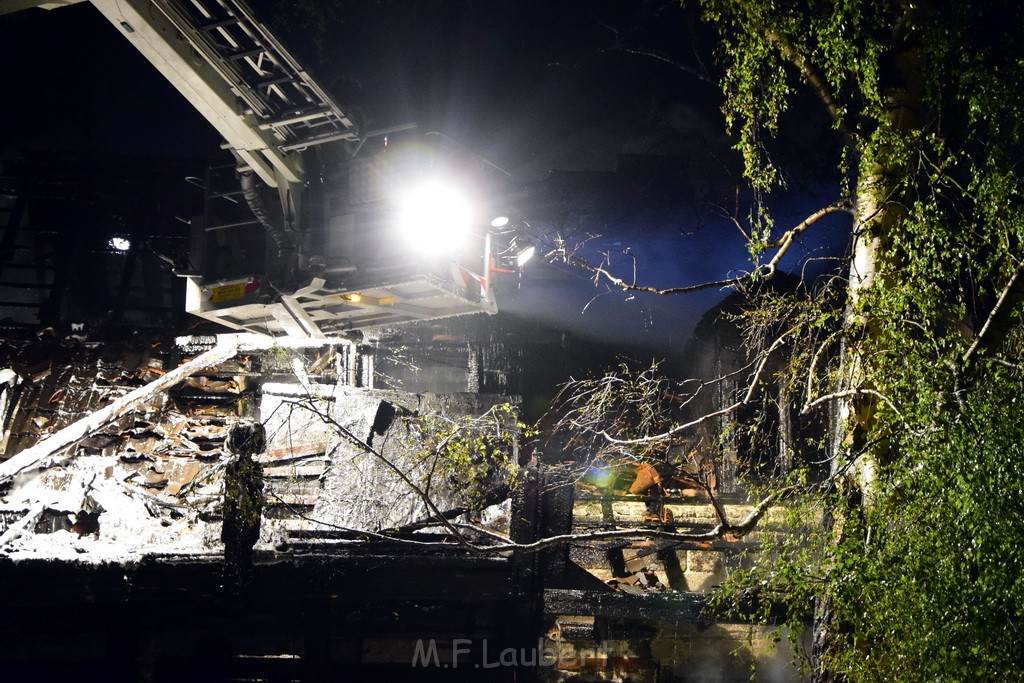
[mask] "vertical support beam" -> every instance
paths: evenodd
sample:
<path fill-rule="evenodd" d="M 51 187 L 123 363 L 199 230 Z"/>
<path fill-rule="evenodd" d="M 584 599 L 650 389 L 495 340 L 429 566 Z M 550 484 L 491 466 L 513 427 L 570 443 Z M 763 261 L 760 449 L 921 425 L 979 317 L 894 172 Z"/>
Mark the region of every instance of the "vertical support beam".
<path fill-rule="evenodd" d="M 543 473 L 541 480 L 539 531 L 542 537 L 562 535 L 570 533 L 572 529 L 575 486 L 575 479 L 564 471 L 548 470 Z M 569 562 L 569 546 L 563 545 L 540 551 L 538 560 L 541 581 L 558 581 L 565 575 Z"/>
<path fill-rule="evenodd" d="M 129 248 L 122 268 L 114 305 L 111 316 L 111 322 L 120 322 L 123 317 L 130 293 L 131 285 L 138 257 L 140 238 L 137 231 L 132 231 Z"/>
<path fill-rule="evenodd" d="M 467 345 L 468 352 L 467 373 L 467 382 L 466 391 L 470 393 L 479 393 L 483 390 L 482 383 L 482 352 L 480 345 L 469 342 Z"/>

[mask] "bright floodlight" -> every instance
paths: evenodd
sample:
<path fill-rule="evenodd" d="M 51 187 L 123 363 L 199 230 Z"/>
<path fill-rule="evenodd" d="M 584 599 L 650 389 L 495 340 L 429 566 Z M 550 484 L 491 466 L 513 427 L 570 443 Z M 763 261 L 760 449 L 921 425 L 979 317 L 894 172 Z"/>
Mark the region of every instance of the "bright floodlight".
<path fill-rule="evenodd" d="M 531 244 L 521 251 L 517 252 L 516 258 L 517 266 L 521 268 L 535 255 L 536 249 L 535 245 Z"/>
<path fill-rule="evenodd" d="M 124 252 L 129 250 L 131 246 L 130 240 L 124 237 L 112 237 L 109 241 L 109 246 L 117 251 Z"/>
<path fill-rule="evenodd" d="M 491 226 L 495 228 L 501 228 L 507 225 L 510 219 L 506 216 L 496 216 L 491 222 Z"/>
<path fill-rule="evenodd" d="M 471 209 L 466 199 L 451 187 L 439 182 L 431 182 L 415 189 L 403 199 L 399 220 L 399 226 L 410 247 L 428 255 L 437 255 L 455 250 L 462 245 L 470 231 Z"/>

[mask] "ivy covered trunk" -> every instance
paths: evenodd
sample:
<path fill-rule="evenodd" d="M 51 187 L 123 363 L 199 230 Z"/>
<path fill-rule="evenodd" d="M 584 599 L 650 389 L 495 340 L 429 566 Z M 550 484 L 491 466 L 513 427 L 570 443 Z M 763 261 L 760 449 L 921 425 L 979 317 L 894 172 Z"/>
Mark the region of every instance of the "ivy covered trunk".
<path fill-rule="evenodd" d="M 924 104 L 923 56 L 911 28 L 905 28 L 901 35 L 894 35 L 893 42 L 896 47 L 879 60 L 889 67 L 881 74 L 884 105 L 878 119 L 867 124 L 873 129 L 872 134 L 858 141 L 859 169 L 854 200 L 854 237 L 848 277 L 848 298 L 840 373 L 840 397 L 838 405 L 834 469 L 852 461 L 852 479 L 866 501 L 873 497 L 878 467 L 884 464 L 886 444 L 870 438 L 880 400 L 870 377 L 870 371 L 865 365 L 876 350 L 874 342 L 880 324 L 871 312 L 873 301 L 900 277 L 900 258 L 890 237 L 895 226 L 907 219 L 909 152 L 920 138 Z M 910 5 L 905 18 L 905 26 L 914 26 L 916 12 Z"/>
<path fill-rule="evenodd" d="M 856 506 L 872 506 L 878 495 L 878 470 L 888 464 L 888 441 L 874 430 L 879 410 L 885 408 L 871 376 L 870 359 L 879 349 L 876 344 L 880 322 L 872 313 L 872 302 L 900 277 L 900 258 L 890 237 L 895 226 L 907 219 L 906 203 L 908 170 L 907 153 L 920 137 L 924 104 L 923 58 L 914 35 L 909 33 L 894 37 L 895 48 L 881 60 L 891 67 L 883 77 L 883 95 L 886 105 L 879 120 L 871 122 L 874 132 L 859 144 L 860 161 L 853 210 L 854 236 L 849 271 L 846 309 L 839 372 L 838 402 L 836 407 L 831 458 L 832 474 L 839 478 L 840 489 L 846 488 L 844 504 L 833 509 L 826 519 L 834 535 L 833 545 L 867 542 L 870 528 L 846 524 L 847 515 L 859 515 Z M 813 648 L 812 681 L 824 683 L 838 679 L 827 665 L 829 650 L 834 644 L 833 631 L 842 628 L 841 615 L 836 613 L 833 596 L 827 590 L 816 601 L 812 638 Z M 914 26 L 913 9 L 908 12 L 906 26 Z M 857 539 L 844 537 L 855 532 Z"/>

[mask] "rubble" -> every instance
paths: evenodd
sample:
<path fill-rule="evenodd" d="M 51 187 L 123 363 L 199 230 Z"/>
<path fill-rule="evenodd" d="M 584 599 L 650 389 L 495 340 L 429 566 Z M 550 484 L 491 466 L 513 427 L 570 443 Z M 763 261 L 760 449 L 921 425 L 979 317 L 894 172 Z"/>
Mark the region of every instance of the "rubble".
<path fill-rule="evenodd" d="M 488 403 L 486 398 L 430 396 L 347 387 L 334 375 L 335 341 L 321 351 L 286 350 L 305 371 L 298 382 L 279 374 L 281 349 L 268 350 L 242 336 L 224 335 L 218 338 L 184 339 L 182 345 L 68 343 L 29 347 L 11 355 L 0 414 L 6 448 L 0 474 L 0 555 L 16 560 L 57 559 L 91 563 L 134 563 L 148 556 L 216 557 L 222 552 L 219 537 L 226 435 L 241 420 L 259 419 L 268 431 L 267 449 L 256 457 L 264 469 L 266 505 L 258 551 L 270 553 L 298 539 L 304 544 L 337 544 L 339 529 L 373 532 L 403 528 L 429 533 L 432 512 L 409 483 L 421 484 L 439 510 L 460 509 L 458 483 L 431 476 L 431 463 L 423 455 L 406 418 L 424 410 L 470 411 Z M 511 516 L 508 501 L 478 516 L 484 528 L 507 534 Z M 396 466 L 365 450 L 363 442 Z M 269 377 L 260 367 L 274 368 Z"/>

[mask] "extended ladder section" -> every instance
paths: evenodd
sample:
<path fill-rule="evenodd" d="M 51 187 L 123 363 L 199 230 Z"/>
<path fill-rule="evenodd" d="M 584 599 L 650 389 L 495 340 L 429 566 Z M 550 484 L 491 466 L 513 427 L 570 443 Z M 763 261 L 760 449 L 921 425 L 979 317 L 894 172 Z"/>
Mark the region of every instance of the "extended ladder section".
<path fill-rule="evenodd" d="M 314 339 L 366 327 L 496 310 L 491 278 L 490 237 L 485 235 L 481 249 L 428 262 L 386 247 L 366 258 L 355 253 L 368 242 L 389 243 L 378 224 L 357 225 L 356 214 L 368 205 L 387 205 L 381 196 L 370 202 L 351 201 L 339 214 L 317 219 L 317 225 L 304 225 L 300 203 L 305 181 L 302 152 L 324 143 L 365 143 L 353 122 L 254 15 L 243 0 L 89 0 L 216 129 L 238 162 L 231 170 L 243 172 L 243 191 L 213 191 L 207 182 L 207 210 L 202 225 L 193 225 L 193 250 L 208 255 L 175 272 L 186 277 L 186 311 L 236 330 Z M 260 201 L 253 185 L 248 185 L 250 171 L 280 195 L 283 225 L 253 206 Z M 83 0 L 0 0 L 0 14 L 35 6 L 51 9 Z M 252 255 L 270 252 L 268 238 L 277 242 L 277 258 L 298 273 L 278 278 L 276 267 L 256 264 Z M 350 160 L 351 184 L 359 187 L 360 171 L 374 166 L 361 158 Z M 302 237 L 312 244 L 315 236 L 331 251 L 305 253 L 295 248 Z M 238 210 L 227 216 L 212 213 L 210 197 L 233 203 Z M 293 251 L 297 255 L 289 265 L 286 260 Z"/>
<path fill-rule="evenodd" d="M 227 147 L 271 187 L 299 183 L 303 176 L 299 152 L 314 145 L 341 140 L 355 141 L 359 137 L 353 122 L 265 27 L 255 19 L 249 7 L 240 0 L 90 0 L 93 5 L 203 114 L 225 139 Z"/>

